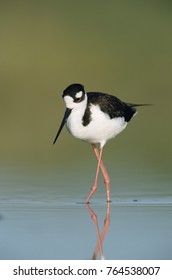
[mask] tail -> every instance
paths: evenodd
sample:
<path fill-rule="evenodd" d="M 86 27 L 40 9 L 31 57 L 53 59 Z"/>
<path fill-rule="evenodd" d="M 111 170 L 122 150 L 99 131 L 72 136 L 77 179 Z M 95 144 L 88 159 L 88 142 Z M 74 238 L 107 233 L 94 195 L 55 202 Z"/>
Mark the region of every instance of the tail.
<path fill-rule="evenodd" d="M 150 106 L 153 104 L 140 104 L 126 103 L 127 107 L 128 106 L 130 114 L 129 112 L 128 120 L 127 118 L 126 121 L 130 121 L 131 118 L 137 114 L 137 112 L 136 107 L 141 106 Z"/>
<path fill-rule="evenodd" d="M 127 105 L 128 106 L 132 108 L 132 107 L 145 106 L 153 106 L 153 104 L 136 104 L 130 103 L 126 103 Z"/>

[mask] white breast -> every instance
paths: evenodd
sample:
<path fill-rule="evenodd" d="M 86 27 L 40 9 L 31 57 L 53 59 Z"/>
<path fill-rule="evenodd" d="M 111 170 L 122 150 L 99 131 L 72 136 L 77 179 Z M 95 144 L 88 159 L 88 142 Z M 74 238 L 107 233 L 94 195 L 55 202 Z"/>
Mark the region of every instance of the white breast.
<path fill-rule="evenodd" d="M 67 120 L 67 127 L 70 133 L 75 137 L 88 142 L 91 143 L 100 143 L 101 147 L 103 147 L 107 140 L 113 138 L 118 134 L 126 127 L 127 123 L 124 118 L 125 117 L 120 117 L 112 119 L 106 114 L 99 109 L 101 108 L 97 105 L 92 105 L 91 110 L 91 121 L 87 126 L 83 126 L 82 119 L 84 114 L 83 110 L 79 110 L 79 108 L 76 110 L 73 109 L 68 119 Z"/>

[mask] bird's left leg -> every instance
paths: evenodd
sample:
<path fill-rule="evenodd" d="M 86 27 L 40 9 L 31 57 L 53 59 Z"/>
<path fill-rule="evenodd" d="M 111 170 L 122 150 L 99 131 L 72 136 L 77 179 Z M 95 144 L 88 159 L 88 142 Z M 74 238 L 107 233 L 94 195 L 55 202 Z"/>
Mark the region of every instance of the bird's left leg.
<path fill-rule="evenodd" d="M 110 178 L 104 165 L 103 161 L 101 159 L 100 165 L 102 173 L 104 178 L 104 182 L 106 187 L 107 197 L 107 202 L 110 202 Z M 100 157 L 99 151 L 96 145 L 94 144 L 92 144 L 92 147 L 98 161 L 99 161 Z"/>
<path fill-rule="evenodd" d="M 85 202 L 85 203 L 89 203 L 89 201 L 92 196 L 97 189 L 98 183 L 98 177 L 101 165 L 101 161 L 103 148 L 100 149 L 100 150 L 98 162 L 96 174 L 94 183 L 88 196 Z"/>

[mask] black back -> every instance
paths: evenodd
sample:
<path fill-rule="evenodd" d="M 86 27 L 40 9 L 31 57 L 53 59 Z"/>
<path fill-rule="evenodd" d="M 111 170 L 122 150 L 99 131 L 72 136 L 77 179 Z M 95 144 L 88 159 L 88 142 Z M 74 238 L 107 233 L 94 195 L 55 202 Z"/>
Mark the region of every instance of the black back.
<path fill-rule="evenodd" d="M 87 107 L 85 113 L 83 117 L 83 125 L 85 126 L 89 124 L 91 120 L 91 113 L 90 108 L 91 104 L 98 105 L 100 106 L 101 111 L 107 114 L 108 114 L 111 119 L 113 118 L 124 117 L 125 121 L 128 122 L 129 122 L 131 118 L 132 118 L 136 111 L 136 108 L 134 108 L 134 104 L 128 104 L 123 102 L 116 97 L 114 96 L 103 93 L 97 92 L 88 92 L 87 94 L 88 98 L 88 102 Z"/>

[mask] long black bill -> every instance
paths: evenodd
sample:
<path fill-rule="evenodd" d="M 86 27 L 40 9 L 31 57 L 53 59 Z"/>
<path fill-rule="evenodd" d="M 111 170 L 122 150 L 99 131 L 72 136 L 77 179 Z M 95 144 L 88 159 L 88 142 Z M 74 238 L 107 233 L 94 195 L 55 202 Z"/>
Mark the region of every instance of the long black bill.
<path fill-rule="evenodd" d="M 61 124 L 57 134 L 54 140 L 53 144 L 55 144 L 55 143 L 61 132 L 63 128 L 65 123 L 66 123 L 66 121 L 70 114 L 72 110 L 72 109 L 67 108 L 66 110 Z"/>

